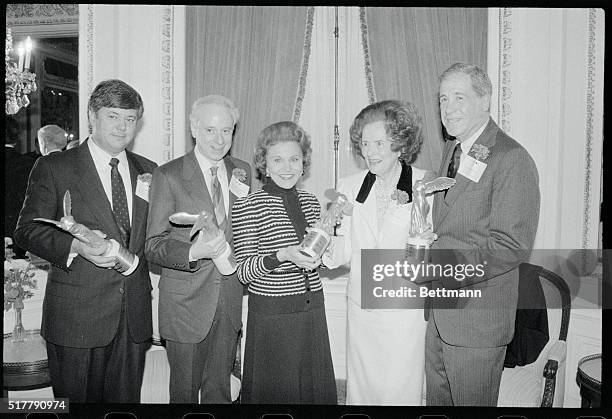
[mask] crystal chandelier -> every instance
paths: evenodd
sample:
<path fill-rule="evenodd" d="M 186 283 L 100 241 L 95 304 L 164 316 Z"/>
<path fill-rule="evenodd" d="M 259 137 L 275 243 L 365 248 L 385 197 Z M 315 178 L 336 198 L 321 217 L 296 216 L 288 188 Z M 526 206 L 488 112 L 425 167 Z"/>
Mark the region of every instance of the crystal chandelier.
<path fill-rule="evenodd" d="M 37 90 L 35 81 L 36 75 L 29 71 L 32 43 L 29 36 L 25 42 L 25 47 L 20 43 L 17 48 L 18 62 L 12 61 L 11 56 L 13 52 L 12 37 L 11 28 L 6 28 L 5 61 L 6 72 L 5 79 L 5 92 L 6 96 L 5 113 L 9 115 L 15 114 L 23 107 L 27 107 L 30 102 L 27 95 Z M 24 64 L 24 54 L 25 56 L 25 67 Z"/>

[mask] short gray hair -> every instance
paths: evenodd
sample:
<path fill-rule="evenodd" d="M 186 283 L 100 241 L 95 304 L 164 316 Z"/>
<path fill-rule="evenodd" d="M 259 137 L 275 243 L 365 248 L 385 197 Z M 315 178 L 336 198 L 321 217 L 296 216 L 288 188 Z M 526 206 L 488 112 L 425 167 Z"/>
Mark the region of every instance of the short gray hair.
<path fill-rule="evenodd" d="M 440 75 L 439 82 L 442 83 L 446 78 L 452 74 L 462 73 L 470 76 L 472 87 L 478 96 L 481 97 L 486 96 L 491 97 L 492 93 L 492 84 L 487 74 L 483 69 L 476 65 L 457 62 L 453 64 Z"/>
<path fill-rule="evenodd" d="M 191 112 L 189 117 L 192 124 L 195 124 L 197 121 L 196 114 L 199 109 L 203 106 L 209 104 L 214 104 L 224 106 L 228 111 L 232 117 L 235 126 L 239 119 L 239 110 L 231 100 L 223 96 L 219 95 L 207 95 L 199 98 L 193 103 Z"/>
<path fill-rule="evenodd" d="M 68 135 L 66 131 L 60 127 L 56 125 L 46 125 L 38 130 L 37 135 L 38 140 L 42 142 L 46 145 L 51 149 L 56 149 L 60 150 L 64 148 L 67 144 L 68 139 Z"/>

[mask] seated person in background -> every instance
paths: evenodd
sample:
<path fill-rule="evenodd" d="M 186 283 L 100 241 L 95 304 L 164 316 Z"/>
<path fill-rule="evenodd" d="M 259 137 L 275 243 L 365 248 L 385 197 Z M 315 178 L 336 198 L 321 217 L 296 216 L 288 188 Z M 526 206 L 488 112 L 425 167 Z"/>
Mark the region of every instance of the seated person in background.
<path fill-rule="evenodd" d="M 310 163 L 311 152 L 310 139 L 304 130 L 294 123 L 286 121 L 270 125 L 260 133 L 256 146 L 255 163 L 260 176 L 265 177 L 262 189 L 236 201 L 232 212 L 235 252 L 238 264 L 238 279 L 248 285 L 249 301 L 241 402 L 246 403 L 273 404 L 337 404 L 337 395 L 325 313 L 323 288 L 316 268 L 321 260 L 305 256 L 298 251 L 308 226 L 312 226 L 320 218 L 320 205 L 315 196 L 295 187 Z"/>
<path fill-rule="evenodd" d="M 44 156 L 54 152 L 61 152 L 66 147 L 68 135 L 65 130 L 56 125 L 46 125 L 38 130 L 37 137 L 41 154 Z"/>

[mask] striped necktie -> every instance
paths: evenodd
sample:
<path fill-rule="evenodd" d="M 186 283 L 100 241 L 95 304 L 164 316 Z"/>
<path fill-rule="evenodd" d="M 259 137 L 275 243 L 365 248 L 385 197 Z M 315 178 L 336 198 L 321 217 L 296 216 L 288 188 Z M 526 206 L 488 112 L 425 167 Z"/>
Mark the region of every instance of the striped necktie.
<path fill-rule="evenodd" d="M 210 168 L 212 176 L 211 182 L 212 190 L 212 197 L 217 224 L 221 230 L 225 230 L 227 226 L 227 219 L 225 209 L 223 196 L 221 186 L 217 176 L 218 166 L 214 166 Z"/>

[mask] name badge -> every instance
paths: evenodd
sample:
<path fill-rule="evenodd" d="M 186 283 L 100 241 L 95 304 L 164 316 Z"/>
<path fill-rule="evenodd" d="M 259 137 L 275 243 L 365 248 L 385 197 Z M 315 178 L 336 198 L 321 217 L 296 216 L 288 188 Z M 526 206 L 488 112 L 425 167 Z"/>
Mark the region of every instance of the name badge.
<path fill-rule="evenodd" d="M 458 171 L 458 173 L 464 176 L 474 182 L 478 183 L 481 177 L 487 166 L 487 164 L 480 161 L 468 155 L 464 155 L 460 164 Z"/>
<path fill-rule="evenodd" d="M 137 180 L 136 191 L 136 195 L 147 202 L 149 202 L 149 191 L 150 183 L 141 181 L 140 179 Z"/>
<path fill-rule="evenodd" d="M 239 181 L 236 177 L 232 175 L 229 186 L 230 191 L 236 196 L 240 198 L 243 197 L 247 196 L 250 188 L 249 185 L 243 183 Z"/>

